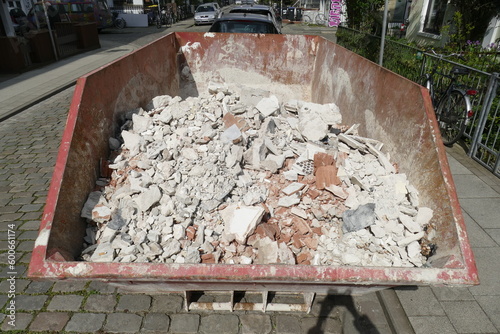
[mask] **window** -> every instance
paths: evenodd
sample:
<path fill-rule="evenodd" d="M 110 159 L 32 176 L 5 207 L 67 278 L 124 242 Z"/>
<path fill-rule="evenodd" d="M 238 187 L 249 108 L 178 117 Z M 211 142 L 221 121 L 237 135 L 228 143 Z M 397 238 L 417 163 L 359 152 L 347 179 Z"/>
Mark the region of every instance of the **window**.
<path fill-rule="evenodd" d="M 210 6 L 199 6 L 196 11 L 196 12 L 200 13 L 198 12 L 215 12 L 215 11 L 214 7 Z"/>
<path fill-rule="evenodd" d="M 212 32 L 219 32 L 242 33 L 254 33 L 269 34 L 273 34 L 277 33 L 277 32 L 273 25 L 269 23 L 254 21 L 256 22 L 248 21 L 220 21 L 215 23 L 210 30 Z"/>
<path fill-rule="evenodd" d="M 425 32 L 438 35 L 440 34 L 443 23 L 445 13 L 447 4 L 447 0 L 429 0 L 428 6 L 425 18 L 423 30 Z"/>

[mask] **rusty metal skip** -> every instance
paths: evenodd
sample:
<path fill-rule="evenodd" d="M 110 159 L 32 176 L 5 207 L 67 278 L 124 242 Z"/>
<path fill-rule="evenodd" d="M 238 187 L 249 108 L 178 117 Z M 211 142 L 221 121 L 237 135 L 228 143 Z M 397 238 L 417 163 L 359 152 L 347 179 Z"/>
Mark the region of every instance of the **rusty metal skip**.
<path fill-rule="evenodd" d="M 234 310 L 244 309 L 277 310 L 281 307 L 267 301 L 269 292 L 297 292 L 303 294 L 305 303 L 288 308 L 308 312 L 315 293 L 358 294 L 401 285 L 435 285 L 464 286 L 478 284 L 478 275 L 444 148 L 439 138 L 439 131 L 429 97 L 421 87 L 321 37 L 304 35 L 211 34 L 178 32 L 169 34 L 140 49 L 80 78 L 77 83 L 62 140 L 40 228 L 29 267 L 28 278 L 51 280 L 101 280 L 133 291 L 146 292 L 185 291 L 187 309 L 208 308 Z M 81 209 L 99 174 L 99 160 L 109 157 L 108 139 L 118 131 L 118 121 L 124 112 L 147 104 L 153 97 L 166 94 L 185 98 L 206 90 L 209 80 L 215 73 L 227 83 L 259 86 L 265 83 L 272 94 L 320 103 L 335 102 L 344 113 L 343 120 L 346 124 L 360 124 L 359 131 L 363 136 L 381 140 L 393 159 L 420 193 L 421 204 L 434 208 L 437 249 L 428 266 L 419 268 L 343 266 L 282 265 L 168 264 L 160 263 L 93 263 L 74 261 L 80 254 L 86 223 L 80 216 Z M 229 293 L 228 301 L 210 306 L 192 299 L 194 291 L 216 291 Z M 234 300 L 237 290 L 261 294 L 262 300 L 250 305 Z"/>

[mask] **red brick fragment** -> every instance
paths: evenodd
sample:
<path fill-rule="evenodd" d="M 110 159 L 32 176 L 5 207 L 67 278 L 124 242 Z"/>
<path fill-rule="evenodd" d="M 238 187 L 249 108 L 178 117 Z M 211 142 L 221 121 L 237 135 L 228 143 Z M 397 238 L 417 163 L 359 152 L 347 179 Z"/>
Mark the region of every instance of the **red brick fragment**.
<path fill-rule="evenodd" d="M 201 257 L 201 262 L 204 263 L 216 263 L 215 260 L 214 254 L 213 253 L 209 253 L 207 254 L 202 254 Z"/>
<path fill-rule="evenodd" d="M 316 173 L 316 186 L 317 188 L 322 190 L 331 185 L 337 185 L 341 184 L 341 180 L 338 178 L 337 173 L 337 167 L 333 165 L 329 165 L 331 166 L 322 166 L 317 168 Z"/>
<path fill-rule="evenodd" d="M 310 198 L 314 200 L 315 199 L 321 194 L 321 192 L 314 188 L 309 188 L 307 192 L 307 194 Z"/>
<path fill-rule="evenodd" d="M 255 233 L 257 234 L 263 238 L 267 236 L 268 237 L 272 240 L 275 241 L 277 235 L 279 231 L 277 227 L 275 225 L 267 223 L 262 223 L 257 226 Z"/>
<path fill-rule="evenodd" d="M 280 242 L 285 242 L 283 243 L 287 244 L 291 241 L 292 237 L 292 234 L 288 233 L 281 233 L 277 241 Z"/>
<path fill-rule="evenodd" d="M 335 161 L 334 157 L 330 154 L 319 152 L 317 152 L 314 156 L 314 166 L 315 170 L 320 167 L 334 165 Z"/>
<path fill-rule="evenodd" d="M 313 234 L 320 235 L 322 234 L 322 230 L 321 227 L 316 227 L 312 228 L 312 230 Z"/>
<path fill-rule="evenodd" d="M 259 235 L 258 235 L 254 233 L 255 234 L 250 235 L 247 239 L 246 243 L 249 245 L 253 245 L 254 243 L 260 239 Z"/>
<path fill-rule="evenodd" d="M 311 229 L 307 222 L 305 220 L 298 217 L 294 217 L 293 220 L 293 225 L 296 230 L 301 234 L 304 235 L 311 232 Z"/>
<path fill-rule="evenodd" d="M 297 257 L 297 263 L 299 264 L 306 265 L 310 265 L 311 263 L 310 261 L 312 258 L 311 254 L 308 252 L 302 252 L 304 253 L 300 253 Z"/>
<path fill-rule="evenodd" d="M 246 125 L 246 124 L 245 120 L 235 116 L 234 115 L 230 113 L 226 113 L 223 117 L 224 125 L 226 129 L 236 124 L 236 125 L 240 130 L 244 128 Z"/>
<path fill-rule="evenodd" d="M 191 241 L 195 239 L 196 233 L 196 228 L 194 226 L 190 226 L 186 228 L 186 235 L 187 239 Z"/>
<path fill-rule="evenodd" d="M 305 246 L 313 250 L 316 250 L 318 246 L 318 240 L 314 238 L 310 237 L 307 237 L 303 239 Z"/>
<path fill-rule="evenodd" d="M 292 237 L 292 243 L 294 247 L 299 249 L 303 247 L 302 236 L 299 234 L 294 234 Z"/>

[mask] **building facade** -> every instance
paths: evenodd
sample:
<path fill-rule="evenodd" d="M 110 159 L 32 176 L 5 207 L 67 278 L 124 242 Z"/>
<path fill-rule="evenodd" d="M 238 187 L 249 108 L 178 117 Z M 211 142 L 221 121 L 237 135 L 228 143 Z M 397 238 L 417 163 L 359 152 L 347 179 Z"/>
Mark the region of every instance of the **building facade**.
<path fill-rule="evenodd" d="M 450 25 L 456 9 L 448 0 L 408 0 L 409 6 L 408 22 L 406 34 L 407 39 L 420 45 L 441 47 L 447 42 L 448 38 L 444 27 Z M 493 18 L 490 23 L 482 42 L 483 47 L 487 47 L 492 43 L 496 43 L 500 38 L 500 20 L 497 18 Z"/>

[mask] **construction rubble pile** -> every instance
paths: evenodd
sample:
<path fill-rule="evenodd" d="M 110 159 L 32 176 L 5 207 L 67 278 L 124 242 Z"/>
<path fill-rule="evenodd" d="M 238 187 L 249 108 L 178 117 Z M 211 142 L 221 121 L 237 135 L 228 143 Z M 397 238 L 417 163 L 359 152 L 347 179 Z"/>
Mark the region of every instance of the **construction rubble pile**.
<path fill-rule="evenodd" d="M 343 126 L 341 113 L 335 104 L 318 104 L 296 100 L 281 103 L 276 96 L 270 94 L 246 98 L 221 84 L 209 84 L 208 94 L 183 100 L 179 97 L 161 96 L 154 98 L 144 110 L 140 108 L 129 112 L 118 138 L 110 138 L 109 143 L 112 153 L 109 159 L 110 178 L 98 178 L 96 190 L 90 194 L 81 214 L 88 222 L 81 260 L 95 262 L 223 263 L 228 264 L 284 264 L 418 267 L 423 265 L 433 248 L 432 209 L 419 206 L 418 192 L 383 152 L 381 142 L 358 136 L 356 125 Z"/>

